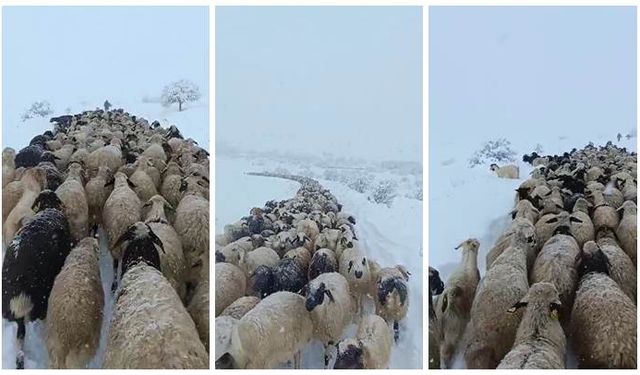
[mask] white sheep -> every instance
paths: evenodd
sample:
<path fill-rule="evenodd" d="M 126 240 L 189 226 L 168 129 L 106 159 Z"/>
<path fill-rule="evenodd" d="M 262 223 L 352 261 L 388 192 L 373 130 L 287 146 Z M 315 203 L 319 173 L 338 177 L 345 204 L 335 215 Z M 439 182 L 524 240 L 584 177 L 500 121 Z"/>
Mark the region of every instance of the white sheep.
<path fill-rule="evenodd" d="M 635 369 L 637 365 L 637 309 L 634 303 L 620 288 L 616 282 L 609 277 L 609 267 L 606 255 L 599 249 L 584 248 L 580 266 L 580 281 L 576 294 L 570 321 L 569 334 L 572 338 L 574 352 L 577 357 L 579 368 L 624 368 Z"/>
<path fill-rule="evenodd" d="M 505 165 L 501 167 L 496 164 L 491 164 L 490 169 L 491 171 L 495 172 L 497 176 L 501 178 L 514 179 L 519 179 L 519 167 L 515 165 Z"/>
<path fill-rule="evenodd" d="M 263 265 L 270 267 L 274 267 L 279 263 L 280 259 L 279 255 L 272 249 L 267 247 L 260 247 L 256 249 L 248 251 L 244 250 L 240 250 L 240 259 L 238 264 L 248 278 L 251 276 L 256 268 Z"/>
<path fill-rule="evenodd" d="M 615 234 L 608 228 L 603 228 L 598 233 L 597 238 L 597 242 L 587 242 L 585 250 L 594 251 L 598 248 L 606 255 L 609 265 L 609 274 L 610 278 L 617 282 L 622 291 L 635 302 L 637 301 L 637 271 L 635 266 L 629 257 L 618 244 L 615 238 Z"/>
<path fill-rule="evenodd" d="M 469 328 L 469 340 L 464 355 L 465 360 L 468 368 L 495 368 L 503 357 L 512 347 L 521 315 L 517 313 L 504 318 L 504 312 L 525 295 L 529 287 L 527 271 L 527 262 L 526 253 L 536 246 L 536 239 L 535 232 L 528 227 L 519 227 L 513 235 L 511 244 L 497 259 L 481 280 L 478 286 L 471 310 Z"/>
<path fill-rule="evenodd" d="M 606 203 L 602 192 L 598 190 L 593 190 L 591 194 L 593 198 L 593 203 L 594 207 L 592 215 L 592 220 L 596 231 L 604 226 L 615 231 L 619 223 L 619 217 L 615 208 Z"/>
<path fill-rule="evenodd" d="M 83 185 L 83 173 L 82 166 L 77 163 L 71 163 L 68 168 L 66 180 L 57 188 L 55 192 L 64 204 L 64 212 L 69 222 L 70 230 L 73 238 L 78 241 L 85 237 L 88 233 L 88 221 L 89 211 L 86 194 Z"/>
<path fill-rule="evenodd" d="M 370 292 L 371 287 L 373 280 L 372 276 L 366 256 L 362 248 L 357 243 L 354 247 L 345 249 L 342 255 L 339 259 L 339 273 L 343 275 L 348 281 L 351 293 L 356 305 L 355 314 L 359 316 L 362 312 L 362 297 Z"/>
<path fill-rule="evenodd" d="M 154 195 L 143 207 L 150 207 L 145 217 L 145 221 L 162 242 L 164 247 L 164 252 L 160 252 L 161 267 L 161 271 L 175 289 L 179 296 L 184 300 L 186 295 L 186 286 L 184 280 L 187 269 L 181 241 L 177 233 L 167 220 L 165 212 L 165 208 L 169 210 L 173 209 L 167 201 L 160 195 Z"/>
<path fill-rule="evenodd" d="M 595 229 L 592 221 L 589 215 L 589 208 L 591 205 L 585 198 L 578 198 L 574 205 L 572 214 L 570 216 L 570 229 L 571 233 L 577 241 L 580 248 L 588 241 L 593 240 L 595 235 Z"/>
<path fill-rule="evenodd" d="M 576 266 L 576 259 L 580 253 L 580 248 L 576 240 L 572 236 L 568 235 L 568 228 L 565 226 L 559 226 L 554 236 L 546 242 L 535 261 L 531 274 L 531 283 L 548 282 L 553 284 L 558 292 L 560 300 L 563 305 L 563 313 L 570 311 L 573 301 L 573 295 L 577 284 L 578 278 Z"/>
<path fill-rule="evenodd" d="M 161 194 L 172 206 L 177 207 L 181 199 L 182 195 L 179 189 L 181 185 L 182 179 L 182 171 L 179 165 L 175 161 L 170 161 L 167 166 L 163 172 L 163 180 L 160 189 Z"/>
<path fill-rule="evenodd" d="M 94 238 L 86 237 L 79 242 L 71 251 L 67 257 L 63 267 L 55 279 L 49 299 L 46 323 L 46 344 L 52 368 L 84 368 L 96 352 L 99 342 L 104 302 L 104 295 L 100 278 L 100 273 L 98 261 L 99 253 L 98 241 Z M 73 307 L 73 313 L 69 313 L 69 307 Z"/>
<path fill-rule="evenodd" d="M 177 205 L 174 223 L 174 227 L 181 239 L 186 258 L 187 264 L 191 264 L 198 257 L 209 249 L 209 201 L 200 195 L 195 191 L 187 188 L 186 194 Z"/>
<path fill-rule="evenodd" d="M 294 249 L 293 249 L 284 254 L 283 258 L 290 258 L 295 259 L 302 268 L 306 274 L 308 272 L 312 257 L 309 250 L 303 247 L 299 247 Z"/>
<path fill-rule="evenodd" d="M 245 314 L 256 306 L 260 302 L 260 298 L 253 296 L 243 296 L 238 299 L 224 309 L 220 315 L 221 316 L 228 316 L 232 317 L 236 319 L 241 319 Z"/>
<path fill-rule="evenodd" d="M 508 310 L 510 314 L 524 307 L 526 310 L 519 325 L 513 348 L 502 360 L 497 368 L 502 369 L 565 369 L 566 345 L 566 337 L 558 319 L 559 310 L 562 305 L 554 284 L 543 282 L 533 284 L 525 297 Z"/>
<path fill-rule="evenodd" d="M 141 215 L 142 203 L 136 194 L 129 186 L 130 182 L 125 174 L 121 172 L 117 172 L 113 180 L 114 186 L 113 190 L 104 204 L 102 215 L 102 222 L 107 233 L 109 241 L 109 248 L 113 259 L 114 275 L 117 275 L 118 263 L 122 256 L 122 251 L 119 246 L 115 246 L 117 241 L 127 230 L 133 224 L 141 220 Z M 114 281 L 112 288 L 114 291 L 117 284 L 117 277 L 114 276 Z"/>
<path fill-rule="evenodd" d="M 215 316 L 219 316 L 222 311 L 237 299 L 245 295 L 246 287 L 246 276 L 239 267 L 229 263 L 216 263 L 215 266 L 216 277 L 215 306 Z"/>
<path fill-rule="evenodd" d="M 615 233 L 620 241 L 620 245 L 631 259 L 634 265 L 637 265 L 637 207 L 635 203 L 631 201 L 625 201 L 618 210 L 618 212 L 622 212 L 622 217 L 617 228 L 616 228 Z"/>
<path fill-rule="evenodd" d="M 466 240 L 455 248 L 462 248 L 462 261 L 447 281 L 444 291 L 438 299 L 435 310 L 437 319 L 441 327 L 442 334 L 440 350 L 440 357 L 444 364 L 444 368 L 451 368 L 454 354 L 466 326 L 470 318 L 470 311 L 480 277 L 477 265 L 477 257 L 480 244 L 477 239 L 472 238 Z"/>
<path fill-rule="evenodd" d="M 209 353 L 209 328 L 210 312 L 209 273 L 209 267 L 208 252 L 201 257 L 202 263 L 202 267 L 199 273 L 199 280 L 193 292 L 190 300 L 187 306 L 187 309 L 195 324 L 200 338 L 206 349 Z"/>
<path fill-rule="evenodd" d="M 518 228 L 536 231 L 534 226 L 527 218 L 517 217 L 511 223 L 509 227 L 496 241 L 492 249 L 486 254 L 486 269 L 489 270 L 495 261 L 502 253 L 505 249 L 509 247 L 512 241 L 513 234 Z M 537 254 L 536 248 L 529 248 L 527 254 L 527 266 L 529 270 L 532 266 Z"/>
<path fill-rule="evenodd" d="M 18 230 L 23 226 L 25 219 L 27 220 L 34 215 L 32 207 L 38 196 L 46 184 L 46 171 L 39 167 L 34 167 L 26 170 L 21 178 L 23 183 L 22 188 L 23 192 L 17 202 L 8 215 L 3 225 L 3 243 L 6 248 L 11 241 Z"/>
<path fill-rule="evenodd" d="M 106 349 L 104 368 L 171 368 L 176 369 L 209 368 L 209 358 L 206 350 L 199 337 L 195 324 L 172 286 L 159 270 L 143 262 L 134 265 L 124 273 L 119 291 L 115 303 Z"/>
<path fill-rule="evenodd" d="M 331 273 L 323 273 L 313 280 L 305 287 L 306 299 L 306 308 L 310 313 L 314 329 L 314 337 L 323 343 L 324 347 L 324 363 L 326 369 L 330 361 L 330 353 L 329 348 L 336 343 L 341 338 L 346 327 L 352 320 L 353 316 L 353 310 L 352 301 L 347 280 L 339 273 L 333 272 Z"/>
<path fill-rule="evenodd" d="M 100 166 L 107 166 L 113 171 L 117 171 L 123 164 L 121 145 L 121 141 L 116 138 L 111 140 L 109 145 L 100 148 L 90 153 L 86 158 L 86 166 L 90 176 L 93 176 L 98 170 Z"/>
<path fill-rule="evenodd" d="M 217 317 L 216 322 L 216 368 L 233 367 L 233 368 L 260 369 L 272 368 L 281 363 L 293 358 L 295 368 L 299 368 L 300 362 L 300 350 L 312 339 L 313 325 L 309 312 L 305 309 L 305 298 L 295 293 L 281 291 L 269 295 L 248 312 L 239 320 L 228 317 Z M 229 324 L 221 325 L 217 324 L 219 319 L 225 319 Z"/>
<path fill-rule="evenodd" d="M 362 319 L 359 325 L 356 338 L 343 340 L 337 346 L 337 359 L 334 368 L 339 369 L 385 369 L 389 367 L 389 362 L 393 338 L 391 332 L 383 319 L 376 315 L 368 315 Z"/>
<path fill-rule="evenodd" d="M 151 165 L 151 161 L 145 158 L 140 157 L 137 161 L 137 167 L 134 173 L 130 176 L 130 180 L 135 186 L 133 189 L 141 200 L 141 201 L 146 202 L 152 197 L 158 194 L 156 187 L 156 185 L 150 176 L 147 171 Z"/>
<path fill-rule="evenodd" d="M 86 195 L 89 212 L 89 224 L 90 228 L 97 229 L 96 227 L 102 223 L 102 211 L 105 203 L 113 189 L 113 186 L 107 184 L 113 177 L 109 168 L 105 166 L 101 166 L 98 170 L 97 175 L 87 182 L 84 188 Z"/>
<path fill-rule="evenodd" d="M 16 152 L 13 148 L 7 147 L 2 151 L 2 187 L 4 188 L 6 185 L 14 180 L 15 164 L 15 158 Z"/>

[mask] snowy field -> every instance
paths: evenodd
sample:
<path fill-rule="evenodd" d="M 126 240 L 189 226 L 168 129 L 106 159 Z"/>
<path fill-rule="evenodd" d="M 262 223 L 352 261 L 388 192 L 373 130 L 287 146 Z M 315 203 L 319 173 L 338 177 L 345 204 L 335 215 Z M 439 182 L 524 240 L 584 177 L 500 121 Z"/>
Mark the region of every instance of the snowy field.
<path fill-rule="evenodd" d="M 440 272 L 440 277 L 445 283 L 461 260 L 461 253 L 453 248 L 468 238 L 476 238 L 481 242 L 478 254 L 478 268 L 482 278 L 486 269 L 486 256 L 499 236 L 505 231 L 511 221 L 510 212 L 514 207 L 515 190 L 523 181 L 529 178 L 533 167 L 521 161 L 523 154 L 533 152 L 537 142 L 517 137 L 515 133 L 510 139 L 517 154 L 517 164 L 520 168 L 520 180 L 500 179 L 489 170 L 489 163 L 472 168 L 468 168 L 468 159 L 480 145 L 469 142 L 465 145 L 452 142 L 446 145 L 451 152 L 433 153 L 430 162 L 430 221 L 429 264 Z M 602 133 L 591 140 L 585 137 L 567 136 L 561 135 L 543 142 L 544 154 L 560 154 L 573 148 L 581 148 L 592 140 L 596 146 L 603 145 L 611 139 L 615 144 L 636 152 L 636 138 L 615 142 L 616 132 L 612 130 L 608 137 Z M 464 368 L 463 350 L 459 348 L 453 368 Z M 567 362 L 567 368 L 576 368 L 575 358 L 569 350 Z"/>
<path fill-rule="evenodd" d="M 379 262 L 382 267 L 400 264 L 405 265 L 411 274 L 409 285 L 409 311 L 407 317 L 401 322 L 400 342 L 393 347 L 390 368 L 422 368 L 422 289 L 422 201 L 401 196 L 395 198 L 390 207 L 369 201 L 366 194 L 359 193 L 339 182 L 325 180 L 319 177 L 319 182 L 331 191 L 344 206 L 344 210 L 354 215 L 357 221 L 356 231 L 369 256 Z M 250 209 L 255 206 L 262 206 L 269 199 L 287 199 L 294 196 L 299 187 L 297 182 L 269 177 L 249 176 L 243 173 L 248 172 L 272 171 L 276 168 L 285 168 L 292 173 L 302 173 L 301 169 L 318 174 L 320 169 L 308 165 L 286 164 L 280 161 L 275 162 L 266 158 L 260 160 L 223 156 L 216 156 L 216 196 L 215 230 L 220 233 L 225 225 L 247 215 Z M 314 341 L 302 352 L 302 368 L 323 369 L 323 348 L 320 342 Z M 345 332 L 345 337 L 355 337 L 356 326 L 352 324 Z M 373 300 L 367 300 L 366 307 L 368 311 L 374 312 Z"/>
<path fill-rule="evenodd" d="M 164 128 L 172 124 L 176 125 L 185 138 L 191 137 L 198 142 L 201 147 L 208 149 L 209 142 L 207 98 L 186 106 L 185 110 L 179 113 L 175 107 L 167 108 L 161 107 L 159 103 L 144 103 L 140 100 L 121 102 L 117 100 L 111 101 L 115 108 L 121 107 L 132 114 L 146 118 L 150 123 L 155 120 L 159 120 Z M 108 244 L 105 233 L 100 229 L 99 236 L 101 249 L 100 260 L 101 279 L 105 296 L 105 302 L 100 342 L 100 346 L 96 355 L 89 364 L 89 368 L 101 368 L 104 357 L 109 325 L 113 308 L 113 295 L 110 290 L 113 278 L 112 259 L 108 249 Z M 21 148 L 27 146 L 29 141 L 36 135 L 53 128 L 48 117 L 31 119 L 23 123 L 18 120 L 10 124 L 3 124 L 3 147 L 12 147 L 17 151 Z M 48 357 L 44 340 L 45 328 L 42 321 L 30 322 L 26 325 L 25 350 L 25 369 L 39 369 L 48 368 Z M 17 324 L 3 319 L 2 330 L 3 339 L 2 344 L 2 368 L 15 369 L 16 348 L 15 343 L 16 338 Z M 101 101 L 94 102 L 82 101 L 74 107 L 71 113 L 76 113 L 91 109 L 101 105 Z M 50 117 L 62 115 L 57 112 Z"/>

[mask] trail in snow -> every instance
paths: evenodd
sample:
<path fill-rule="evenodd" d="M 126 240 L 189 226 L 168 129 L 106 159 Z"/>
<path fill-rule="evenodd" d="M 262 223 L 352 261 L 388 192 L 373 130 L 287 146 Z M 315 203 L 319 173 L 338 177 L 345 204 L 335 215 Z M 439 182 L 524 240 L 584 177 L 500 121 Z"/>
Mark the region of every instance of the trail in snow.
<path fill-rule="evenodd" d="M 401 329 L 399 342 L 393 346 L 391 355 L 390 368 L 422 368 L 422 254 L 421 250 L 422 238 L 422 202 L 406 198 L 396 198 L 391 208 L 368 201 L 365 194 L 359 193 L 337 182 L 322 180 L 318 181 L 332 192 L 343 206 L 343 210 L 356 216 L 356 232 L 368 255 L 383 267 L 404 264 L 412 274 L 409 283 L 409 311 L 406 318 L 400 322 Z M 245 175 L 244 172 L 262 170 L 264 166 L 256 168 L 255 162 L 244 159 L 222 157 L 218 156 L 216 160 L 216 177 L 219 182 L 216 187 L 216 230 L 221 231 L 224 225 L 237 220 L 248 213 L 249 209 L 254 206 L 261 206 L 269 199 L 285 199 L 293 197 L 300 185 L 292 181 L 275 178 Z M 313 341 L 302 352 L 302 368 L 320 369 L 324 368 L 323 345 L 318 341 Z M 371 314 L 376 310 L 372 299 L 365 297 L 364 309 Z M 357 326 L 352 323 L 345 331 L 343 338 L 355 337 Z M 283 368 L 291 368 L 290 364 L 282 364 Z"/>

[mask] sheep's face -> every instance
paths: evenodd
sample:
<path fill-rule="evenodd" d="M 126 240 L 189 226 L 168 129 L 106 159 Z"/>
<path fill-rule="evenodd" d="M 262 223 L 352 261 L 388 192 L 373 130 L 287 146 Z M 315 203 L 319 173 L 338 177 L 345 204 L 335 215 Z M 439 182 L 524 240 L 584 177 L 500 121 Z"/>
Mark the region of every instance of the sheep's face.
<path fill-rule="evenodd" d="M 328 301 L 334 302 L 333 296 L 330 290 L 326 288 L 326 284 L 321 282 L 319 286 L 313 285 L 309 286 L 306 296 L 306 302 L 305 304 L 307 311 L 311 312 L 318 306 L 323 304 L 326 296 Z"/>
<path fill-rule="evenodd" d="M 364 357 L 361 342 L 351 339 L 338 343 L 337 348 L 337 357 L 334 365 L 334 369 L 364 369 Z"/>
<path fill-rule="evenodd" d="M 431 267 L 429 267 L 429 284 L 430 292 L 434 295 L 438 295 L 442 293 L 444 289 L 444 284 L 439 275 L 439 272 L 435 269 Z"/>
<path fill-rule="evenodd" d="M 498 170 L 499 168 L 497 164 L 491 164 L 490 166 L 490 170 L 494 172 Z"/>
<path fill-rule="evenodd" d="M 34 202 L 32 208 L 35 212 L 39 212 L 45 209 L 51 209 L 64 210 L 64 204 L 53 191 L 47 189 L 42 191 L 38 196 Z"/>
<path fill-rule="evenodd" d="M 608 258 L 601 249 L 600 246 L 593 241 L 589 241 L 584 244 L 582 253 L 579 256 L 579 262 L 578 269 L 579 277 L 581 278 L 588 273 L 593 272 L 609 275 L 609 270 L 610 264 Z"/>
<path fill-rule="evenodd" d="M 464 241 L 458 245 L 455 249 L 459 249 L 461 248 L 466 251 L 477 251 L 479 248 L 480 244 L 478 240 L 474 238 L 471 238 Z"/>
<path fill-rule="evenodd" d="M 357 280 L 366 280 L 369 276 L 369 265 L 366 257 L 361 253 L 357 253 L 352 257 L 347 257 L 348 263 L 346 266 L 346 271 L 351 278 Z"/>
<path fill-rule="evenodd" d="M 275 292 L 275 288 L 276 280 L 272 270 L 267 266 L 261 265 L 256 268 L 253 273 L 250 277 L 249 282 L 249 291 L 248 295 L 254 296 L 262 299 Z"/>

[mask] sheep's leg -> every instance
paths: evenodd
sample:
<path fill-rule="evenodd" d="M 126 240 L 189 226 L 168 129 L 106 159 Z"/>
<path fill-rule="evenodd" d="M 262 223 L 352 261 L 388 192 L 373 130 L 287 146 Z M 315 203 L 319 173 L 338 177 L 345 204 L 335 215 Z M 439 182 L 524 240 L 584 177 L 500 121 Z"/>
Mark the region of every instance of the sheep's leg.
<path fill-rule="evenodd" d="M 396 343 L 398 342 L 399 338 L 399 325 L 398 321 L 394 321 L 393 323 L 394 339 Z"/>
<path fill-rule="evenodd" d="M 294 355 L 294 369 L 300 369 L 301 361 L 301 355 L 300 351 L 297 351 Z"/>
<path fill-rule="evenodd" d="M 331 352 L 330 354 L 331 346 L 334 344 L 331 342 L 329 342 L 324 344 L 324 368 L 326 369 L 328 368 L 331 357 Z"/>
<path fill-rule="evenodd" d="M 111 288 L 112 293 L 113 292 L 115 291 L 117 287 L 118 273 L 118 259 L 113 259 L 113 280 Z"/>
<path fill-rule="evenodd" d="M 24 341 L 26 332 L 24 318 L 19 318 L 21 319 L 17 319 L 18 328 L 17 333 L 17 345 L 16 366 L 17 369 L 24 369 Z"/>

